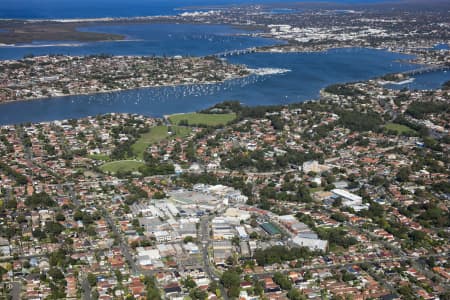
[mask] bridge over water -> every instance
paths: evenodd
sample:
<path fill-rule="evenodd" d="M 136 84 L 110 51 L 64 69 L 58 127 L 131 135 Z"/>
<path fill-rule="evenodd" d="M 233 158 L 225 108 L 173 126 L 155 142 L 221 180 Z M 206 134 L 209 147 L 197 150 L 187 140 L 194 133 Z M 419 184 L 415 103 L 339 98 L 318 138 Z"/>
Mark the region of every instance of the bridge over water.
<path fill-rule="evenodd" d="M 450 70 L 450 66 L 444 65 L 430 65 L 432 66 L 427 66 L 412 70 L 399 73 L 408 76 L 412 76 L 426 73 L 438 71 Z"/>
<path fill-rule="evenodd" d="M 221 58 L 220 57 L 234 56 L 247 54 L 256 52 L 257 48 L 256 47 L 252 47 L 250 48 L 243 49 L 237 50 L 233 50 L 221 52 L 214 54 L 213 55 L 213 56 Z"/>

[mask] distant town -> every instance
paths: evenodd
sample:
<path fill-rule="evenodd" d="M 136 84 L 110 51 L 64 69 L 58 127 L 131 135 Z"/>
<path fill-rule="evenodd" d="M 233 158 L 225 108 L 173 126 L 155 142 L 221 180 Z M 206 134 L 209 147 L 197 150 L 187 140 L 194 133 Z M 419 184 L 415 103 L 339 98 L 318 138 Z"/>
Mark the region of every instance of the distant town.
<path fill-rule="evenodd" d="M 200 24 L 225 24 L 248 30 L 248 35 L 274 38 L 280 40 L 280 44 L 269 47 L 261 47 L 266 50 L 287 52 L 302 51 L 322 51 L 327 49 L 345 47 L 371 47 L 403 52 L 423 50 L 439 43 L 448 43 L 450 36 L 450 28 L 446 3 L 437 0 L 432 6 L 416 1 L 412 1 L 406 6 L 400 3 L 391 3 L 387 5 L 380 3 L 351 5 L 310 2 L 302 3 L 292 3 L 280 13 L 273 13 L 279 8 L 275 4 L 231 6 L 198 7 L 198 12 L 193 8 L 172 16 L 148 16 L 129 18 L 115 18 L 51 20 L 0 20 L 0 45 L 16 45 L 38 41 L 93 41 L 122 40 L 127 38 L 122 35 L 80 31 L 76 28 L 88 25 L 108 25 L 154 23 L 158 24 L 177 23 Z"/>

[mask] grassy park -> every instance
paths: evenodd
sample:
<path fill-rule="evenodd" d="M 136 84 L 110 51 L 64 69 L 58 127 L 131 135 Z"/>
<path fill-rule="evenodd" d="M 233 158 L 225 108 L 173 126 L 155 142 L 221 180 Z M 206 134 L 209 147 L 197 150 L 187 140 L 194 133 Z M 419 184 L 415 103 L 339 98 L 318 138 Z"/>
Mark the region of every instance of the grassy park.
<path fill-rule="evenodd" d="M 108 162 L 99 167 L 103 171 L 101 172 L 116 174 L 119 170 L 125 172 L 131 171 L 129 172 L 137 171 L 141 166 L 146 165 L 142 162 L 133 160 L 119 160 L 121 161 L 116 161 Z"/>
<path fill-rule="evenodd" d="M 171 123 L 175 125 L 181 125 L 179 124 L 188 125 L 198 125 L 215 126 L 224 125 L 233 120 L 237 117 L 235 113 L 221 114 L 215 114 L 193 113 L 187 113 L 185 114 L 180 114 L 170 115 L 168 118 Z"/>
<path fill-rule="evenodd" d="M 393 123 L 387 123 L 384 127 L 385 129 L 395 131 L 398 133 L 396 134 L 416 134 L 417 132 L 409 127 L 401 124 Z"/>
<path fill-rule="evenodd" d="M 191 132 L 191 128 L 180 126 L 170 126 L 171 131 L 171 135 L 169 135 L 169 127 L 164 125 L 160 126 L 152 127 L 148 133 L 142 134 L 140 138 L 132 145 L 132 149 L 135 156 L 139 159 L 143 159 L 143 155 L 146 149 L 152 144 L 157 143 L 165 139 L 181 137 L 187 136 Z"/>

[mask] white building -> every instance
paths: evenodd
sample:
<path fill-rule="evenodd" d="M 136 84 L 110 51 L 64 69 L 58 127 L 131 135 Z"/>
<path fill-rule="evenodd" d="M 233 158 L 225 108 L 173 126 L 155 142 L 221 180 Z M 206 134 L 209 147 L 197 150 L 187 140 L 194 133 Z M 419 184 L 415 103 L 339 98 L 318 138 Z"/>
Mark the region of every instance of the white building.
<path fill-rule="evenodd" d="M 242 226 L 236 226 L 235 228 L 238 233 L 239 238 L 245 240 L 247 240 L 249 237 L 244 227 Z"/>
<path fill-rule="evenodd" d="M 359 211 L 364 209 L 368 209 L 368 206 L 362 203 L 362 197 L 354 194 L 342 189 L 334 189 L 330 191 L 334 194 L 334 195 L 342 198 L 342 205 L 346 207 L 350 207 L 354 209 L 355 211 Z"/>
<path fill-rule="evenodd" d="M 199 252 L 199 247 L 195 244 L 191 242 L 188 243 L 183 245 L 184 250 L 190 254 L 198 254 Z"/>
<path fill-rule="evenodd" d="M 228 220 L 233 222 L 238 221 L 236 222 L 240 223 L 240 221 L 245 221 L 249 220 L 251 216 L 249 212 L 235 208 L 228 208 L 224 214 L 224 215 Z"/>
<path fill-rule="evenodd" d="M 165 242 L 173 240 L 171 235 L 168 231 L 162 230 L 160 231 L 155 231 L 154 234 L 153 234 L 157 242 Z"/>
<path fill-rule="evenodd" d="M 302 164 L 302 171 L 305 173 L 313 172 L 317 173 L 320 171 L 319 166 L 319 165 L 318 161 L 314 161 L 316 160 L 312 161 L 307 161 Z"/>
<path fill-rule="evenodd" d="M 324 240 L 308 238 L 304 237 L 297 236 L 293 238 L 292 242 L 296 245 L 302 247 L 306 247 L 310 249 L 311 250 L 319 250 L 326 251 L 328 245 L 328 241 Z"/>
<path fill-rule="evenodd" d="M 156 263 L 158 263 L 161 258 L 161 256 L 158 250 L 146 247 L 137 247 L 136 249 L 137 251 L 138 263 L 143 266 L 148 265 L 153 265 Z"/>

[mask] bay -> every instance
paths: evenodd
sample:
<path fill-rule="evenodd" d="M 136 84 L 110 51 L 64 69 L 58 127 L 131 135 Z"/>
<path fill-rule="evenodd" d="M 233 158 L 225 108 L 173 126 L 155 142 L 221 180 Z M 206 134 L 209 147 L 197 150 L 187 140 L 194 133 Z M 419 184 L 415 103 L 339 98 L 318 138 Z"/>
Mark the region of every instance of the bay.
<path fill-rule="evenodd" d="M 254 75 L 241 79 L 233 80 L 218 84 L 149 88 L 100 94 L 71 96 L 48 99 L 7 103 L 0 105 L 0 124 L 10 124 L 26 122 L 35 122 L 84 117 L 84 116 L 115 112 L 137 113 L 152 116 L 162 116 L 168 114 L 195 111 L 225 100 L 238 100 L 247 105 L 263 105 L 292 103 L 316 98 L 321 88 L 333 83 L 355 81 L 367 79 L 387 73 L 411 69 L 415 66 L 398 62 L 397 60 L 407 58 L 406 56 L 385 51 L 369 49 L 352 48 L 348 49 L 338 49 L 317 53 L 255 53 L 229 58 L 232 63 L 243 63 L 253 68 L 276 68 L 289 69 L 290 71 L 282 74 L 266 75 Z"/>
<path fill-rule="evenodd" d="M 79 55 L 99 54 L 103 53 L 115 55 L 163 55 L 204 56 L 230 50 L 243 49 L 251 47 L 272 45 L 281 41 L 250 36 L 250 32 L 223 25 L 171 24 L 128 24 L 126 25 L 110 25 L 82 27 L 78 30 L 85 31 L 120 34 L 127 38 L 122 41 L 89 42 L 65 41 L 42 42 L 12 46 L 0 46 L 0 59 L 19 59 L 31 54 L 36 55 L 58 54 Z"/>
<path fill-rule="evenodd" d="M 0 104 L 0 124 L 13 124 L 27 122 L 35 122 L 84 117 L 85 116 L 116 112 L 136 113 L 159 117 L 166 114 L 196 111 L 226 100 L 237 100 L 248 105 L 264 105 L 294 103 L 317 98 L 320 90 L 330 84 L 364 80 L 390 73 L 411 70 L 418 66 L 402 62 L 412 57 L 410 56 L 381 50 L 358 48 L 345 48 L 313 53 L 253 53 L 244 55 L 227 57 L 228 61 L 246 65 L 251 68 L 289 69 L 289 72 L 269 75 L 253 75 L 249 77 L 216 84 L 150 88 L 90 95 L 80 95 Z M 0 47 L 0 59 L 19 58 L 26 54 L 38 55 L 52 53 L 79 55 L 106 53 L 117 55 L 208 55 L 229 50 L 274 44 L 280 41 L 250 36 L 249 32 L 227 26 L 216 25 L 166 24 L 140 24 L 136 25 L 114 25 L 90 27 L 83 27 L 82 30 L 87 30 L 125 34 L 127 41 L 84 43 L 44 43 L 14 47 Z M 430 73 L 421 76 L 439 76 L 429 81 L 434 84 L 443 80 L 440 76 Z M 420 75 L 415 79 L 419 82 Z"/>

